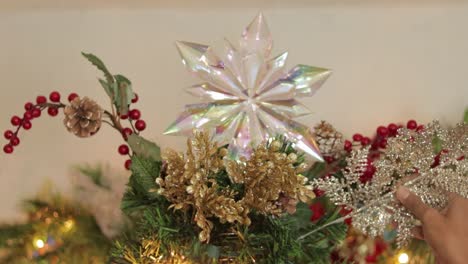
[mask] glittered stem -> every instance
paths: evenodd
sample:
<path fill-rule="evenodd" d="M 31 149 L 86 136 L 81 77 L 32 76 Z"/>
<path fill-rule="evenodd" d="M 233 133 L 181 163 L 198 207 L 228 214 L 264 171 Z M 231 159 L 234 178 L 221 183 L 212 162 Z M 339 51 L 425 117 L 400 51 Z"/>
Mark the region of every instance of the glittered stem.
<path fill-rule="evenodd" d="M 302 240 L 307 237 L 319 231 L 324 229 L 329 226 L 341 223 L 346 219 L 352 217 L 352 214 L 349 214 L 345 216 L 337 219 L 311 231 L 299 237 L 298 236 L 298 240 Z"/>
<path fill-rule="evenodd" d="M 298 236 L 298 240 L 302 240 L 307 237 L 319 231 L 324 229 L 329 226 L 336 224 L 342 223 L 345 220 L 354 216 L 355 215 L 359 214 L 360 212 L 369 208 L 380 202 L 388 200 L 388 199 L 393 197 L 395 191 L 393 191 L 388 193 L 360 208 L 355 211 L 354 211 L 347 215 L 337 219 L 311 231 L 299 237 Z M 425 177 L 421 176 L 415 178 L 403 184 L 404 186 L 408 186 L 409 187 L 413 185 Z"/>

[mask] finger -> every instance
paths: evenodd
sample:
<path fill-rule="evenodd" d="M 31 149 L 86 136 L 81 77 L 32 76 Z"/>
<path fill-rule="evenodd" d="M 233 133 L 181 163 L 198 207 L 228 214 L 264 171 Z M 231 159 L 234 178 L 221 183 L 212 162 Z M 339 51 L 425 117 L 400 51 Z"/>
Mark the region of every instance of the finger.
<path fill-rule="evenodd" d="M 438 223 L 436 224 L 442 223 L 443 216 L 436 210 L 428 206 L 421 201 L 419 197 L 409 191 L 409 189 L 403 186 L 398 188 L 396 194 L 397 198 L 404 206 L 406 208 L 412 213 L 425 225 L 429 224 Z"/>
<path fill-rule="evenodd" d="M 449 200 L 447 205 L 445 209 L 446 209 L 446 215 L 448 219 L 458 219 L 462 221 L 466 221 L 465 218 L 466 210 L 461 210 L 461 208 L 468 208 L 468 199 L 466 199 L 459 195 L 454 193 L 449 193 L 448 196 Z M 463 224 L 464 226 L 464 222 L 462 222 Z"/>
<path fill-rule="evenodd" d="M 411 229 L 411 233 L 413 237 L 420 240 L 424 240 L 424 236 L 422 227 L 415 227 Z"/>
<path fill-rule="evenodd" d="M 448 195 L 449 204 L 462 201 L 466 201 L 466 199 L 462 196 L 456 193 L 450 192 L 448 192 L 447 197 Z"/>

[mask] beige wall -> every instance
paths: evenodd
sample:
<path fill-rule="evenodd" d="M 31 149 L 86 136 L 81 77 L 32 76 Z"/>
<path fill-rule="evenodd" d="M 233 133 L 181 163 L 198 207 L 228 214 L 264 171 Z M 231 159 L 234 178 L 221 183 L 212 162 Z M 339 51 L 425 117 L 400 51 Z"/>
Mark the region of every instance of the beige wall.
<path fill-rule="evenodd" d="M 264 11 L 275 39 L 275 51 L 290 50 L 289 66 L 299 63 L 332 68 L 335 73 L 314 97 L 302 100 L 316 113 L 302 120 L 311 125 L 322 119 L 327 119 L 348 135 L 354 132 L 371 133 L 377 125 L 414 118 L 423 122 L 436 118 L 446 123 L 453 123 L 459 120 L 468 102 L 468 5 L 454 0 L 444 3 L 417 1 L 410 6 L 401 1 L 379 4 L 375 1 L 334 2 L 328 5 L 323 1 L 317 1 L 317 5 L 307 1 L 272 1 L 270 6 L 266 1 L 253 1 L 226 2 L 224 9 L 221 1 L 196 1 L 203 7 L 197 7 L 193 2 L 185 8 L 182 0 L 165 5 L 143 1 L 126 8 L 125 0 L 113 5 L 105 1 L 74 1 L 78 4 L 62 4 L 70 1 L 30 1 L 26 6 L 23 1 L 3 1 L 0 5 L 0 68 L 1 84 L 0 127 L 2 131 L 9 127 L 9 119 L 11 115 L 22 111 L 24 102 L 55 89 L 68 93 L 72 91 L 97 98 L 104 106 L 108 102 L 96 81 L 97 71 L 80 56 L 80 50 L 94 52 L 103 58 L 114 72 L 124 73 L 133 81 L 135 89 L 142 98 L 139 105 L 148 124 L 146 136 L 159 142 L 164 146 L 183 148 L 185 139 L 160 135 L 162 131 L 175 117 L 185 103 L 194 102 L 194 98 L 184 94 L 181 89 L 196 82 L 184 69 L 173 44 L 174 40 L 188 40 L 210 44 L 226 36 L 235 41 L 243 28 L 260 9 Z M 19 199 L 34 193 L 45 178 L 50 178 L 63 188 L 67 186 L 69 165 L 99 161 L 105 161 L 122 168 L 124 159 L 116 153 L 120 138 L 110 129 L 106 128 L 93 138 L 80 140 L 65 131 L 59 118 L 44 117 L 34 121 L 32 130 L 21 135 L 21 145 L 12 156 L 0 155 L 0 219 L 13 216 L 15 206 Z"/>

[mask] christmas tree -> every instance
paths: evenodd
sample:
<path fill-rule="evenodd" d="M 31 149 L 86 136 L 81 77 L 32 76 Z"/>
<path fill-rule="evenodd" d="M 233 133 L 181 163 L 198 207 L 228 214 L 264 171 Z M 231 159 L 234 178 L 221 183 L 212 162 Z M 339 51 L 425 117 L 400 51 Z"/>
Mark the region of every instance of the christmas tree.
<path fill-rule="evenodd" d="M 10 122 L 17 129 L 5 131 L 5 136 L 9 141 L 3 151 L 11 154 L 19 143 L 20 129 L 31 129 L 31 122 L 46 109 L 49 115 L 56 116 L 63 109 L 65 128 L 78 137 L 89 137 L 99 132 L 103 123 L 115 129 L 124 142 L 119 148 L 119 154 L 130 156 L 124 166 L 132 171 L 120 207 L 132 223 L 134 231 L 116 240 L 110 256 L 111 263 L 329 263 L 331 258 L 335 261 L 350 261 L 357 256 L 341 252 L 336 246 L 348 238 L 362 236 L 347 228 L 351 224 L 370 237 L 385 236 L 391 219 L 398 223 L 395 229 L 399 248 L 409 239 L 408 230 L 414 225 L 412 216 L 392 199 L 396 185 L 402 183 L 416 190 L 428 204 L 436 194 L 441 207 L 445 198 L 440 190 L 448 190 L 468 197 L 466 176 L 467 126 L 463 123 L 452 129 L 443 128 L 436 123 L 423 127 L 411 119 L 404 128 L 391 124 L 377 128 L 377 136 L 371 138 L 356 134 L 348 141 L 327 122 L 320 123 L 314 131 L 293 119 L 310 113 L 297 99 L 304 96 L 313 96 L 331 73 L 327 69 L 298 64 L 289 71 L 285 69 L 287 52 L 271 58 L 272 38 L 263 16 L 259 15 L 244 31 L 238 46 L 226 41 L 221 49 L 189 42 L 178 42 L 177 46 L 184 65 L 204 82 L 188 89 L 189 93 L 201 97 L 205 102 L 186 106 L 184 111 L 164 133 L 188 136 L 186 153 L 169 150 L 161 151 L 159 146 L 141 135 L 147 126 L 135 104 L 139 97 L 133 90 L 131 80 L 120 74 L 112 74 L 108 67 L 94 54 L 82 53 L 105 76 L 98 81 L 111 100 L 111 108 L 106 110 L 90 98 L 71 93 L 66 103 L 62 101 L 59 92 L 53 91 L 48 98 L 39 95 L 35 104 L 27 103 L 23 117 L 14 116 Z M 384 252 L 375 242 L 363 261 L 370 261 Z M 404 178 L 421 172 L 417 179 L 404 183 Z"/>
<path fill-rule="evenodd" d="M 75 169 L 72 176 L 73 186 L 72 195 L 65 195 L 56 190 L 51 183 L 47 183 L 35 197 L 23 201 L 21 207 L 27 219 L 19 223 L 0 224 L 0 263 L 103 263 L 107 261 L 113 245 L 113 240 L 130 231 L 127 227 L 126 220 L 119 208 L 119 202 L 122 197 L 126 178 L 122 173 L 117 173 L 106 166 L 80 166 Z"/>

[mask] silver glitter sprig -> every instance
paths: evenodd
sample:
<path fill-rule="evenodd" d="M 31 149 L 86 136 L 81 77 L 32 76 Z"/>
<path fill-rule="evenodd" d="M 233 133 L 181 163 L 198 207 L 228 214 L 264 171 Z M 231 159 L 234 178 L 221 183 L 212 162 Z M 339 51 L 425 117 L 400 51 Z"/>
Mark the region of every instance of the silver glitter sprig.
<path fill-rule="evenodd" d="M 397 185 L 403 184 L 421 198 L 423 202 L 436 209 L 441 210 L 448 204 L 448 192 L 456 193 L 468 199 L 468 124 L 461 124 L 449 129 L 442 128 L 438 122 L 434 121 L 426 127 L 425 131 L 419 132 L 403 128 L 398 131 L 399 136 L 389 139 L 387 149 L 380 159 L 374 162 L 376 172 L 371 182 L 361 183 L 359 179 L 367 166 L 368 149 L 355 150 L 347 160 L 347 166 L 344 170 L 342 178 L 331 177 L 313 180 L 315 187 L 324 190 L 331 201 L 338 205 L 354 210 L 351 214 L 336 221 L 340 222 L 349 217 L 353 217 L 353 224 L 355 228 L 373 237 L 382 234 L 392 222 L 397 224 L 397 242 L 399 246 L 405 245 L 411 237 L 410 229 L 418 223 L 413 215 L 398 203 L 393 196 Z M 299 238 L 301 239 L 319 230 L 313 230 Z"/>

